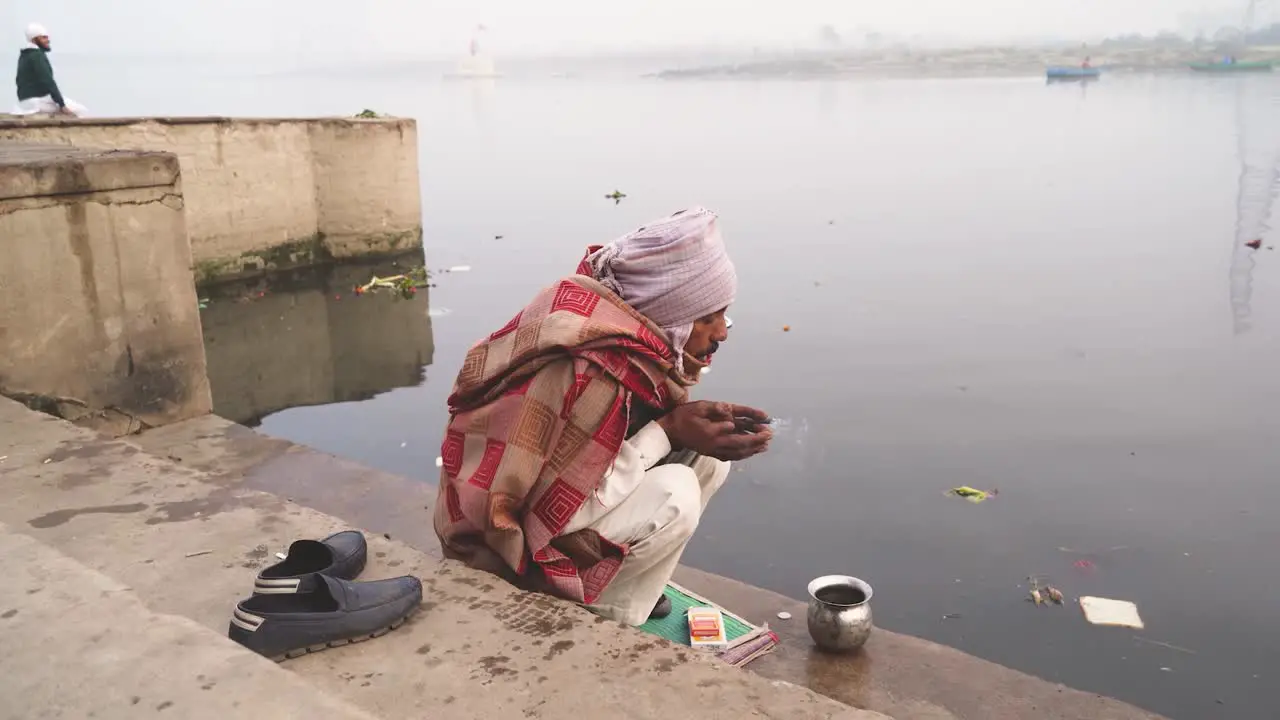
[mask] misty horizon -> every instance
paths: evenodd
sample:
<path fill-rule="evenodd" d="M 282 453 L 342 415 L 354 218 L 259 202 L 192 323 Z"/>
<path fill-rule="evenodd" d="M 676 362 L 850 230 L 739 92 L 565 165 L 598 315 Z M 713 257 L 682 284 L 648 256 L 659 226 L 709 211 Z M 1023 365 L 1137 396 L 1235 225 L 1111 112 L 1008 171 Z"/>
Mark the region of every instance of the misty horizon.
<path fill-rule="evenodd" d="M 0 10 L 0 32 L 17 48 L 27 22 L 46 24 L 60 53 L 110 56 L 241 53 L 245 55 L 318 56 L 336 53 L 444 60 L 462 55 L 477 26 L 483 25 L 482 45 L 491 54 L 516 57 L 760 51 L 773 52 L 822 47 L 820 30 L 827 25 L 848 44 L 855 45 L 872 32 L 887 40 L 929 46 L 1096 42 L 1112 35 L 1172 32 L 1189 37 L 1243 24 L 1247 0 L 1046 0 L 1037 4 L 1018 0 L 978 0 L 963 5 L 950 0 L 917 0 L 897 3 L 839 2 L 832 0 L 796 0 L 746 11 L 724 0 L 708 0 L 684 7 L 671 0 L 654 0 L 643 7 L 603 7 L 580 0 L 547 0 L 536 5 L 513 1 L 412 3 L 408 0 L 372 0 L 364 5 L 318 0 L 277 0 L 269 4 L 235 0 L 199 4 L 149 0 L 130 0 L 130 13 L 86 0 L 12 0 Z M 1261 0 L 1254 22 L 1254 28 L 1280 21 L 1280 2 Z"/>

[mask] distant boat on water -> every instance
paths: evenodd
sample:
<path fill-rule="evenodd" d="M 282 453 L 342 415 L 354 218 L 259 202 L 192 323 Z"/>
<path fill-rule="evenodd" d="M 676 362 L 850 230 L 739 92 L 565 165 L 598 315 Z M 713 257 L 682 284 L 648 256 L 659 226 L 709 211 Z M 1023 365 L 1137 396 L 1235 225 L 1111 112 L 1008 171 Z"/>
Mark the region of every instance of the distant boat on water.
<path fill-rule="evenodd" d="M 1080 81 L 1100 78 L 1101 73 L 1101 69 L 1094 67 L 1072 66 L 1052 66 L 1046 69 L 1046 76 L 1049 80 L 1074 81 Z"/>
<path fill-rule="evenodd" d="M 1274 66 L 1273 61 L 1255 61 L 1249 62 L 1226 61 L 1190 63 L 1190 69 L 1197 72 L 1220 73 L 1259 72 L 1267 72 L 1272 70 Z"/>
<path fill-rule="evenodd" d="M 1240 62 L 1234 52 L 1216 61 L 1193 63 L 1189 65 L 1190 69 L 1197 72 L 1218 73 L 1267 72 L 1273 70 L 1274 62 L 1270 60 Z M 1250 0 L 1247 7 L 1239 36 L 1241 40 L 1239 49 L 1247 51 L 1248 47 L 1248 40 L 1252 31 L 1257 11 L 1258 0 Z"/>

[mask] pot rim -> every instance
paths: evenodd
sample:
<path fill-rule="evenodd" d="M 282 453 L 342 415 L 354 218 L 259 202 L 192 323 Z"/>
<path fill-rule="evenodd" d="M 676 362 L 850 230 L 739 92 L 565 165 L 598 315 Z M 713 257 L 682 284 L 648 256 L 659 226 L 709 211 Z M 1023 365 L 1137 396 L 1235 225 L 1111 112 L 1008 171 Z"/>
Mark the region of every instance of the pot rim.
<path fill-rule="evenodd" d="M 807 588 L 809 596 L 817 602 L 835 607 L 857 607 L 869 603 L 873 596 L 873 590 L 870 584 L 859 578 L 845 575 L 827 575 L 816 578 L 810 582 Z M 829 587 L 842 585 L 854 588 L 862 592 L 865 597 L 861 602 L 852 604 L 833 603 L 818 598 L 816 594 L 819 590 Z"/>

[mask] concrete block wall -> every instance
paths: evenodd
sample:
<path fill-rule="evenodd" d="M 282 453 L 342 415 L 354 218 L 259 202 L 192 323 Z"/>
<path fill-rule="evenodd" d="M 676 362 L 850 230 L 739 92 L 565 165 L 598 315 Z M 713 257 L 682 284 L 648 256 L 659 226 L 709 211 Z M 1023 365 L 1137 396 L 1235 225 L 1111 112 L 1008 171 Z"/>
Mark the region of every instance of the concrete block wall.
<path fill-rule="evenodd" d="M 190 271 L 191 260 L 178 158 L 168 153 L 121 151 L 101 152 L 54 146 L 29 146 L 0 143 L 0 308 L 0 392 L 18 397 L 66 399 L 90 412 L 111 409 L 147 425 L 156 426 L 209 413 L 211 404 L 197 299 Z"/>
<path fill-rule="evenodd" d="M 418 173 L 416 123 L 410 119 L 239 119 L 217 118 L 0 119 L 0 140 L 69 145 L 86 148 L 164 151 L 176 154 L 181 165 L 187 208 L 187 223 L 197 280 L 201 281 L 265 270 L 309 265 L 335 258 L 390 254 L 422 246 L 421 206 Z"/>
<path fill-rule="evenodd" d="M 355 120 L 351 121 L 308 122 L 316 199 L 317 222 L 327 251 L 337 258 L 390 253 L 421 245 L 422 208 L 417 159 L 416 125 L 414 121 Z"/>

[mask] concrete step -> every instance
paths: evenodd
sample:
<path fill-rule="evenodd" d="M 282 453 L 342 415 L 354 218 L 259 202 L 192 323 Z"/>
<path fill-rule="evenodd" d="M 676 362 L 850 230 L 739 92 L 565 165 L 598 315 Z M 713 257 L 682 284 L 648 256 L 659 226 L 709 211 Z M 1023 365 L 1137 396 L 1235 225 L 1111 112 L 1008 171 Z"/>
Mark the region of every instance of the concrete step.
<path fill-rule="evenodd" d="M 935 643 L 877 628 L 864 652 L 845 657 L 815 653 L 804 622 L 805 603 L 684 566 L 677 571 L 676 580 L 748 619 L 770 622 L 782 641 L 776 652 L 752 664 L 749 670 L 767 678 L 796 683 L 843 703 L 897 717 L 924 720 L 953 720 L 957 718 L 1069 720 L 1161 720 L 1155 715 L 1118 701 L 1036 678 Z M 379 534 L 384 533 L 432 557 L 439 557 L 439 543 L 427 519 L 436 494 L 433 486 L 386 473 L 254 431 L 214 416 L 206 416 L 152 430 L 128 440 L 145 450 L 223 479 L 235 479 L 239 487 L 268 491 Z M 793 620 L 777 621 L 776 613 L 786 610 Z"/>
<path fill-rule="evenodd" d="M 886 716 L 854 709 L 786 682 L 772 681 L 596 617 L 571 604 L 517 590 L 491 577 L 436 558 L 381 535 L 369 535 L 371 556 L 365 579 L 411 574 L 423 579 L 426 600 L 407 625 L 377 640 L 291 660 L 280 667 L 375 717 L 491 718 L 520 717 L 577 720 L 585 713 L 606 718 L 737 718 L 759 716 L 816 719 L 867 720 Z M 185 617 L 214 633 L 225 633 L 230 607 L 250 591 L 254 574 L 295 538 L 320 537 L 345 527 L 347 523 L 275 495 L 249 489 L 235 472 L 209 473 L 29 410 L 0 399 L 0 484 L 6 496 L 0 507 L 0 521 L 130 589 L 152 613 Z M 0 675 L 0 694 L 23 697 L 7 691 L 10 680 Z M 17 662 L 34 662 L 39 656 L 22 652 Z M 286 479 L 302 485 L 315 478 Z"/>
<path fill-rule="evenodd" d="M 155 612 L 147 607 L 134 591 L 26 535 L 0 523 L 0 626 L 5 648 L 0 655 L 0 675 L 5 701 L 0 707 L 0 719 L 24 720 L 35 717 L 130 718 L 157 713 L 201 720 L 224 720 L 229 717 L 300 718 L 330 717 L 345 720 L 373 720 L 369 714 L 316 688 L 300 677 L 187 618 Z"/>

